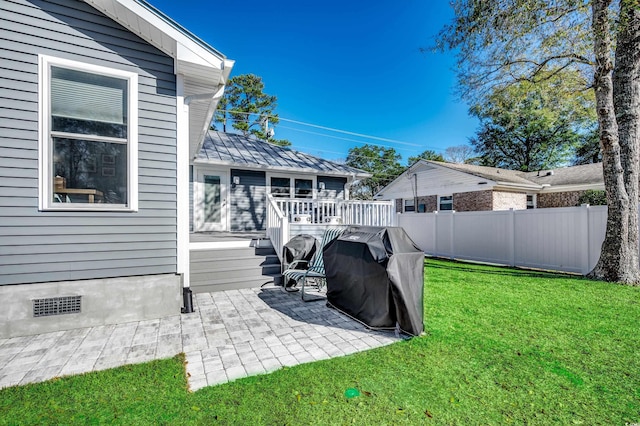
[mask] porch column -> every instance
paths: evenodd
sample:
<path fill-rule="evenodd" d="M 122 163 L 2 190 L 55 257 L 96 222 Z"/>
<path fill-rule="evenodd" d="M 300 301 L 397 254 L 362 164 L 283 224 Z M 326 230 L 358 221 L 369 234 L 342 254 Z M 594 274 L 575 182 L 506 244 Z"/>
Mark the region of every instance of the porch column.
<path fill-rule="evenodd" d="M 189 243 L 189 154 L 190 149 L 189 144 L 189 106 L 185 103 L 184 88 L 184 76 L 179 73 L 176 77 L 176 99 L 177 105 L 176 109 L 177 113 L 176 121 L 177 141 L 176 152 L 177 170 L 176 169 L 177 179 L 177 273 L 182 275 L 183 281 L 183 287 L 188 288 L 190 284 L 189 266 L 190 262 Z"/>

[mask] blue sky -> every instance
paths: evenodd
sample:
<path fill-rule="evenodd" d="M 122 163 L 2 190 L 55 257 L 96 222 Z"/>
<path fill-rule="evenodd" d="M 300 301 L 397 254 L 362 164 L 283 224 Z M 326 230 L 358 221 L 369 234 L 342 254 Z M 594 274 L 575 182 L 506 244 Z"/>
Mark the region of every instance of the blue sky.
<path fill-rule="evenodd" d="M 453 54 L 421 53 L 419 49 L 432 44 L 434 35 L 453 16 L 447 0 L 343 1 L 330 0 L 315 2 L 283 0 L 227 2 L 192 0 L 150 0 L 153 5 L 236 62 L 232 75 L 251 73 L 261 76 L 265 84 L 265 92 L 278 97 L 277 112 L 281 118 L 399 141 L 393 142 L 362 138 L 283 121 L 276 128 L 276 138 L 291 140 L 294 149 L 331 159 L 344 159 L 350 147 L 371 143 L 394 147 L 403 157 L 402 161 L 427 149 L 443 152 L 446 147 L 467 143 L 479 123 L 467 115 L 468 105 L 456 100 L 454 62 Z"/>

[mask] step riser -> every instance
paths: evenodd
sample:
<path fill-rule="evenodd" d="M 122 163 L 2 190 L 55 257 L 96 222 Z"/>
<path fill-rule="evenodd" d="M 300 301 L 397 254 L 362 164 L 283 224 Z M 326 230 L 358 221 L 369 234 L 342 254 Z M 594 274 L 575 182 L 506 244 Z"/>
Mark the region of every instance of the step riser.
<path fill-rule="evenodd" d="M 257 257 L 250 259 L 236 259 L 214 260 L 191 262 L 191 272 L 202 272 L 206 271 L 210 272 L 223 271 L 235 269 L 259 269 L 265 267 L 275 266 L 280 267 L 280 263 L 271 259 L 268 259 Z"/>
<path fill-rule="evenodd" d="M 236 279 L 249 278 L 269 274 L 276 274 L 280 272 L 280 267 L 277 265 L 264 268 L 240 269 L 236 270 L 212 272 L 206 271 L 195 271 L 191 272 L 191 282 L 208 281 L 214 281 L 216 282 Z"/>
<path fill-rule="evenodd" d="M 246 280 L 239 283 L 230 282 L 226 282 L 214 284 L 205 284 L 196 286 L 192 285 L 191 288 L 194 293 L 200 293 L 221 291 L 248 288 L 259 288 L 265 284 L 269 285 L 273 285 L 273 279 L 269 277 L 265 277 L 252 280 Z"/>

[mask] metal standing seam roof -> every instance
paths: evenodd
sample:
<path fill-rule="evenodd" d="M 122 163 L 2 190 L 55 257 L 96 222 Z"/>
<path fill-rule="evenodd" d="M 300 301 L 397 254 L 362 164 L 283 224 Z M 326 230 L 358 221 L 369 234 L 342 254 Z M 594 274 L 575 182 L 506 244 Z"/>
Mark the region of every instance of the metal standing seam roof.
<path fill-rule="evenodd" d="M 206 134 L 204 142 L 196 157 L 196 161 L 217 164 L 231 165 L 236 167 L 285 169 L 291 169 L 291 171 L 319 172 L 347 176 L 354 175 L 359 178 L 369 177 L 370 174 L 362 170 L 327 160 L 284 147 L 278 146 L 264 141 L 258 140 L 241 135 L 210 130 Z"/>

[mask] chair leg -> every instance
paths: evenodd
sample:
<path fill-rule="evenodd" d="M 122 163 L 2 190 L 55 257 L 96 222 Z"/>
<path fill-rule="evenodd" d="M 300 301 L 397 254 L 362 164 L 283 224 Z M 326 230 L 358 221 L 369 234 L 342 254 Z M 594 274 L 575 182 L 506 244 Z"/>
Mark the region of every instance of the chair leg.
<path fill-rule="evenodd" d="M 302 277 L 301 292 L 301 299 L 305 302 L 315 301 L 319 300 L 323 300 L 326 298 L 319 296 L 321 297 L 316 297 L 308 299 L 305 298 L 305 292 L 306 280 L 307 276 L 303 276 L 305 277 Z M 320 289 L 320 286 L 317 287 Z"/>

